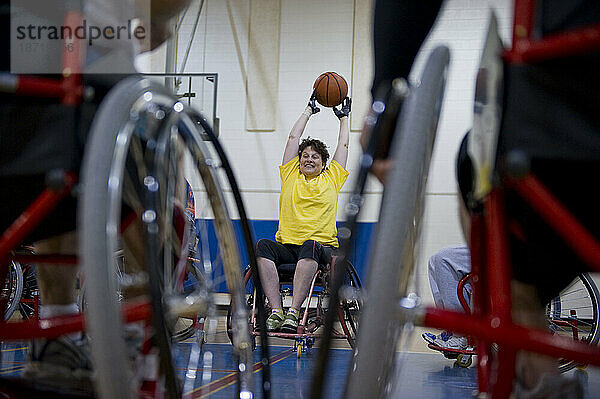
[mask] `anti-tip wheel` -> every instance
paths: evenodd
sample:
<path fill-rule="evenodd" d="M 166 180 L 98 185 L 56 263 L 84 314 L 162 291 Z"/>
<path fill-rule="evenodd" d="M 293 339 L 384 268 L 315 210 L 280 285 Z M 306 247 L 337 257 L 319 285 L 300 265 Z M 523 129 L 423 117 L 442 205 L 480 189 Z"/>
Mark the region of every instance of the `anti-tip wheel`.
<path fill-rule="evenodd" d="M 456 361 L 455 360 L 455 365 L 456 365 L 463 368 L 467 368 L 471 366 L 472 364 L 472 355 L 460 354 L 459 354 Z"/>

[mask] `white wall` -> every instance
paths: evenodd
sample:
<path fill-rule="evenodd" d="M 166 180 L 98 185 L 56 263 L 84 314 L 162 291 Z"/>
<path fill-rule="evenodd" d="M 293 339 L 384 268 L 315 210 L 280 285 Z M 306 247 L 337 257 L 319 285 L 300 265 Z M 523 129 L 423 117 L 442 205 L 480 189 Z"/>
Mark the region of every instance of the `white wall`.
<path fill-rule="evenodd" d="M 369 0 L 281 0 L 278 97 L 270 99 L 276 118 L 276 130 L 271 132 L 248 132 L 245 125 L 246 89 L 245 81 L 247 65 L 250 0 L 206 0 L 185 72 L 217 72 L 219 76 L 218 109 L 222 142 L 232 162 L 242 189 L 249 216 L 254 219 L 278 219 L 278 167 L 289 130 L 305 106 L 315 78 L 324 71 L 337 71 L 351 84 L 353 51 L 353 27 L 355 2 Z M 474 81 L 491 8 L 495 9 L 499 22 L 501 35 L 505 42 L 509 42 L 512 0 L 447 0 L 437 23 L 417 59 L 411 78 L 416 79 L 426 56 L 433 46 L 443 44 L 450 47 L 452 58 L 447 90 L 436 142 L 427 192 L 422 256 L 418 268 L 420 290 L 427 302 L 431 300 L 426 271 L 426 260 L 441 247 L 464 242 L 457 219 L 457 197 L 454 170 L 455 154 L 462 136 L 472 123 Z M 310 120 L 306 135 L 324 139 L 333 153 L 338 127 L 337 119 L 329 109 L 324 109 Z M 363 221 L 376 221 L 381 189 L 379 183 L 370 181 Z M 340 206 L 347 198 L 359 153 L 358 132 L 352 131 L 348 166 L 351 177 L 342 191 Z M 188 13 L 179 34 L 178 66 L 181 62 L 189 38 L 195 11 L 193 7 Z M 353 97 L 371 96 L 364 88 L 359 92 L 351 89 Z M 365 51 L 364 57 L 371 57 L 370 51 Z"/>

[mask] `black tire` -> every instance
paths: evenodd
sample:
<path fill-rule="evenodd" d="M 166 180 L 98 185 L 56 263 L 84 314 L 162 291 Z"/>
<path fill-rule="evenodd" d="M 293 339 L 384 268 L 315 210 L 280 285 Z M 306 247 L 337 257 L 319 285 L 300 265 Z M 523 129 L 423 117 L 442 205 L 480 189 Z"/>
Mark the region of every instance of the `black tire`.
<path fill-rule="evenodd" d="M 359 318 L 363 306 L 361 290 L 362 286 L 358 275 L 353 265 L 348 261 L 345 272 L 345 280 L 340 297 L 340 308 L 342 312 L 340 319 L 340 323 L 342 324 L 342 329 L 346 335 L 349 344 L 354 349 L 356 345 L 356 340 L 358 329 Z"/>
<path fill-rule="evenodd" d="M 247 322 L 248 324 L 248 330 L 251 334 L 250 337 L 252 345 L 252 350 L 256 350 L 256 339 L 252 332 L 253 329 L 251 317 L 252 308 L 255 296 L 254 285 L 251 276 L 250 266 L 247 266 L 242 273 L 246 307 L 248 318 Z M 233 320 L 232 322 L 233 312 L 231 303 L 227 308 L 226 324 L 227 334 L 230 342 L 234 343 L 233 330 Z"/>
<path fill-rule="evenodd" d="M 361 315 L 356 354 L 352 368 L 353 372 L 349 373 L 344 397 L 351 399 L 380 396 L 389 389 L 392 382 L 389 377 L 394 375 L 396 344 L 404 326 L 413 322 L 408 314 L 402 321 L 389 317 L 390 311 L 382 311 L 406 296 L 413 269 L 414 240 L 418 237 L 422 212 L 425 186 L 442 103 L 449 60 L 449 50 L 445 47 L 437 47 L 431 53 L 425 65 L 419 86 L 413 87 L 402 108 L 391 148 L 391 157 L 397 160 L 388 175 L 369 263 L 366 291 L 368 296 Z"/>
<path fill-rule="evenodd" d="M 20 262 L 11 261 L 8 268 L 8 274 L 5 279 L 2 289 L 1 294 L 6 301 L 6 307 L 3 313 L 4 320 L 9 320 L 19 305 L 23 290 L 23 274 Z"/>
<path fill-rule="evenodd" d="M 192 307 L 181 307 L 188 298 L 172 275 L 174 270 L 184 273 L 189 248 L 185 241 L 189 237 L 187 227 L 177 228 L 179 204 L 184 177 L 183 158 L 189 158 L 204 187 L 207 206 L 211 209 L 226 281 L 232 297 L 241 297 L 240 258 L 234 232 L 216 176 L 217 171 L 203 143 L 197 124 L 190 118 L 189 111 L 162 87 L 144 79 L 130 78 L 118 84 L 105 99 L 98 112 L 92 126 L 82 169 L 83 192 L 79 212 L 80 249 L 86 284 L 87 319 L 95 367 L 99 398 L 136 398 L 140 380 L 126 355 L 120 304 L 132 295 L 127 292 L 138 289 L 150 294 L 154 334 L 152 342 L 160 352 L 160 372 L 168 398 L 181 398 L 181 385 L 174 370 L 170 329 L 176 318 L 186 312 L 205 313 L 212 307 L 208 284 L 197 291 Z M 133 224 L 135 243 L 143 242 L 142 260 L 122 233 L 123 224 L 130 212 L 135 216 L 132 223 L 140 223 L 141 230 Z M 248 363 L 251 359 L 247 337 L 242 333 L 237 337 L 235 349 L 238 361 Z M 240 372 L 239 391 L 251 390 L 252 367 L 245 364 L 246 373 Z M 126 251 L 122 270 L 115 266 L 115 253 L 122 243 Z M 134 268 L 136 263 L 147 268 Z"/>
<path fill-rule="evenodd" d="M 546 306 L 546 314 L 550 330 L 555 334 L 568 337 L 573 337 L 574 329 L 577 330 L 578 339 L 593 345 L 598 345 L 600 338 L 600 328 L 599 324 L 600 306 L 600 295 L 597 287 L 590 275 L 588 273 L 584 273 L 579 276 L 561 292 L 559 296 L 551 300 Z M 568 359 L 559 359 L 559 370 L 563 372 L 569 371 L 580 364 Z M 566 323 L 573 323 L 568 327 Z M 576 321 L 576 325 L 572 322 Z"/>

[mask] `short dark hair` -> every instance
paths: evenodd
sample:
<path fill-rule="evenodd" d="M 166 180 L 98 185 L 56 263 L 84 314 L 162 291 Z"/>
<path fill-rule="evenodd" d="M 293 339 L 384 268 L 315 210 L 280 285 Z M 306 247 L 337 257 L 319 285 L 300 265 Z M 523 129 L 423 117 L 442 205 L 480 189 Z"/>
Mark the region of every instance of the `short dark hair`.
<path fill-rule="evenodd" d="M 323 166 L 325 166 L 329 158 L 329 154 L 326 145 L 320 140 L 309 137 L 303 140 L 300 144 L 298 154 L 300 158 L 302 151 L 306 148 L 310 146 L 315 152 L 319 153 L 322 159 Z"/>

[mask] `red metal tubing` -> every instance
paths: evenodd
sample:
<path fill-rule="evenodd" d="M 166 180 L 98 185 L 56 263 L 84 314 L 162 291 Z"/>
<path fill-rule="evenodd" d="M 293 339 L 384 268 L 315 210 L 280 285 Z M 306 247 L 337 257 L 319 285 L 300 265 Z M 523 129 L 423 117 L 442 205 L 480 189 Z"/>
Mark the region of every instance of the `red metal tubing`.
<path fill-rule="evenodd" d="M 534 175 L 529 175 L 521 179 L 511 182 L 511 186 L 525 199 L 584 262 L 596 271 L 600 271 L 600 245 L 593 235 L 586 230 L 579 222 L 543 185 Z"/>
<path fill-rule="evenodd" d="M 486 285 L 484 284 L 485 276 L 485 269 L 484 264 L 486 263 L 485 258 L 484 244 L 485 234 L 485 226 L 483 218 L 480 214 L 471 215 L 471 230 L 469 246 L 471 258 L 471 284 L 473 292 L 472 299 L 472 308 L 471 313 L 477 315 L 483 315 L 487 306 L 487 300 Z"/>
<path fill-rule="evenodd" d="M 50 264 L 73 265 L 77 265 L 78 261 L 78 257 L 76 255 L 54 254 L 17 254 L 8 257 L 9 259 L 17 262 L 29 264 Z"/>
<path fill-rule="evenodd" d="M 471 228 L 469 240 L 469 245 L 471 256 L 471 283 L 473 291 L 472 298 L 472 307 L 471 314 L 475 317 L 481 317 L 487 312 L 488 304 L 487 287 L 485 283 L 486 270 L 484 266 L 486 263 L 484 244 L 486 229 L 483 216 L 479 213 L 471 215 Z M 477 365 L 478 371 L 477 375 L 479 392 L 489 392 L 488 384 L 490 380 L 491 370 L 490 354 L 487 342 L 483 338 L 478 337 L 478 343 L 476 347 L 477 355 Z"/>
<path fill-rule="evenodd" d="M 0 263 L 7 258 L 11 250 L 17 247 L 51 211 L 61 199 L 69 193 L 76 180 L 75 175 L 71 173 L 67 173 L 65 177 L 65 183 L 63 188 L 57 192 L 50 189 L 45 189 L 23 213 L 13 223 L 0 237 Z"/>
<path fill-rule="evenodd" d="M 511 301 L 511 295 L 509 249 L 506 226 L 504 214 L 502 193 L 496 188 L 490 194 L 488 199 L 485 204 L 485 218 L 486 228 L 488 232 L 486 236 L 486 251 L 488 263 L 483 267 L 486 269 L 486 275 L 487 293 L 491 301 L 491 315 L 495 320 L 496 323 L 510 323 L 512 306 Z"/>
<path fill-rule="evenodd" d="M 39 338 L 53 338 L 70 333 L 84 330 L 84 318 L 82 314 L 75 314 L 77 315 L 61 316 L 45 319 L 36 319 L 19 322 L 4 323 L 0 323 L 0 339 L 7 340 L 19 340 Z M 126 323 L 147 320 L 151 317 L 151 310 L 149 301 L 140 301 L 123 305 L 123 318 Z"/>
<path fill-rule="evenodd" d="M 589 345 L 572 339 L 551 334 L 551 333 L 527 328 L 509 323 L 496 325 L 491 319 L 482 319 L 460 313 L 434 308 L 427 308 L 424 321 L 425 325 L 436 328 L 464 334 L 470 334 L 486 341 L 498 343 L 502 348 L 506 347 L 513 350 L 524 350 L 539 353 L 558 358 L 562 357 L 574 360 L 582 363 L 600 366 L 600 347 Z"/>
<path fill-rule="evenodd" d="M 471 277 L 471 273 L 469 273 L 462 277 L 458 284 L 457 289 L 457 294 L 459 301 L 465 312 L 465 313 L 470 314 L 471 310 L 464 296 L 464 289 L 465 285 L 467 282 Z"/>
<path fill-rule="evenodd" d="M 0 325 L 0 338 L 7 340 L 18 340 L 38 338 L 54 338 L 65 334 L 79 331 L 83 331 L 84 319 L 81 313 L 76 315 L 55 317 L 47 319 L 36 319 L 19 322 L 4 323 Z"/>
<path fill-rule="evenodd" d="M 588 53 L 600 49 L 600 24 L 548 36 L 540 40 L 521 39 L 516 41 L 512 49 L 504 54 L 504 58 L 511 63 L 533 63 L 550 59 Z"/>
<path fill-rule="evenodd" d="M 17 82 L 14 93 L 26 96 L 41 97 L 60 98 L 63 96 L 64 90 L 61 81 L 54 79 L 31 77 L 17 76 Z"/>
<path fill-rule="evenodd" d="M 63 56 L 63 77 L 62 81 L 63 95 L 60 101 L 64 104 L 74 106 L 80 104 L 83 96 L 82 75 L 82 68 L 85 51 L 82 40 L 78 40 L 72 37 L 65 38 Z M 69 11 L 65 16 L 64 24 L 71 27 L 74 33 L 76 26 L 80 26 L 83 20 L 83 16 L 80 11 Z"/>
<path fill-rule="evenodd" d="M 151 319 L 151 305 L 149 300 L 141 300 L 137 301 L 124 304 L 122 308 L 123 319 L 125 323 L 129 323 L 146 320 L 147 321 Z"/>
<path fill-rule="evenodd" d="M 348 342 L 352 349 L 356 348 L 355 347 L 355 343 L 354 339 L 353 339 L 344 319 L 344 317 L 343 310 L 341 306 L 337 306 L 337 311 L 339 320 L 343 331 L 343 335 L 346 337 Z"/>
<path fill-rule="evenodd" d="M 513 46 L 521 40 L 524 39 L 529 38 L 531 35 L 535 10 L 535 0 L 515 0 L 513 18 L 513 35 L 512 40 Z"/>

